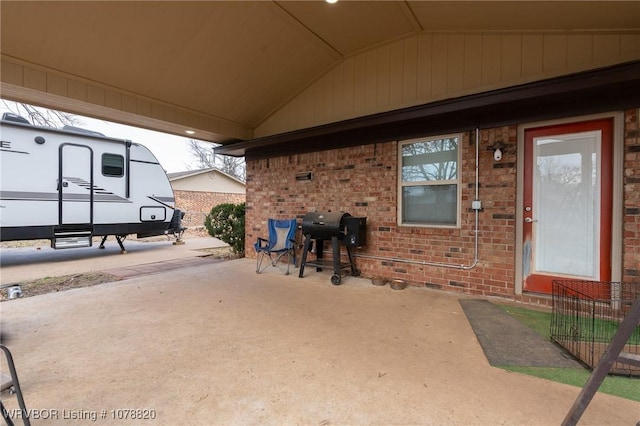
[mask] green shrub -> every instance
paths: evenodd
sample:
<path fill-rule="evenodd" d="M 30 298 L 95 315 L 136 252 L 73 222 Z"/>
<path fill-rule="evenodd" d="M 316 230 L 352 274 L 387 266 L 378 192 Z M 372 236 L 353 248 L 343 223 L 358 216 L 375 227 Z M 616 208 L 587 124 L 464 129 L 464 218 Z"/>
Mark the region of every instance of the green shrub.
<path fill-rule="evenodd" d="M 212 208 L 211 212 L 206 216 L 204 224 L 207 230 L 210 235 L 221 240 L 229 245 L 234 253 L 240 256 L 244 256 L 245 242 L 245 203 L 236 204 L 228 203 L 223 203 Z"/>

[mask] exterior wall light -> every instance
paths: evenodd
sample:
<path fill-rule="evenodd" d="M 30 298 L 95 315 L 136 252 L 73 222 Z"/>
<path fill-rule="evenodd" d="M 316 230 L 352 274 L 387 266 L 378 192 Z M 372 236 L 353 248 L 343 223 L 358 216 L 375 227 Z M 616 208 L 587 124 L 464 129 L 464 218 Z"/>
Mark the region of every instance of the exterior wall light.
<path fill-rule="evenodd" d="M 494 160 L 497 162 L 501 161 L 502 157 L 502 151 L 500 148 L 496 148 L 494 152 Z"/>
<path fill-rule="evenodd" d="M 502 160 L 504 149 L 504 142 L 500 141 L 496 141 L 493 145 L 487 147 L 487 150 L 491 150 L 493 151 L 493 155 L 494 161 L 498 162 Z"/>

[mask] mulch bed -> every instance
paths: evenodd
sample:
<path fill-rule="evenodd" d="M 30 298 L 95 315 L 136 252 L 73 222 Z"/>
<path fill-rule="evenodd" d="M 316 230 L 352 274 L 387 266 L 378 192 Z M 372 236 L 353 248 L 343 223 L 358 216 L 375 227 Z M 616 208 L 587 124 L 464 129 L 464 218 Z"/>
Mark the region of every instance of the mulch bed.
<path fill-rule="evenodd" d="M 22 298 L 26 297 L 35 296 L 52 292 L 57 292 L 77 288 L 87 287 L 108 282 L 119 281 L 119 277 L 109 274 L 101 272 L 92 272 L 88 273 L 76 274 L 56 277 L 47 277 L 29 281 L 25 281 L 8 284 L 2 286 L 3 291 L 0 292 L 0 301 L 8 301 L 6 288 L 17 285 L 22 289 Z"/>

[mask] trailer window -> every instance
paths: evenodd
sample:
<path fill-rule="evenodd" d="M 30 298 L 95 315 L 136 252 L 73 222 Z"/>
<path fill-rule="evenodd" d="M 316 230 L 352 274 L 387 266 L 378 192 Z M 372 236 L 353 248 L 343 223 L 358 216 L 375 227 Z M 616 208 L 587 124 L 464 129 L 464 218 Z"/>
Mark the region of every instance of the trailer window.
<path fill-rule="evenodd" d="M 118 177 L 122 177 L 124 174 L 124 157 L 120 155 L 112 154 L 108 154 L 106 153 L 102 155 L 102 174 L 105 176 Z"/>

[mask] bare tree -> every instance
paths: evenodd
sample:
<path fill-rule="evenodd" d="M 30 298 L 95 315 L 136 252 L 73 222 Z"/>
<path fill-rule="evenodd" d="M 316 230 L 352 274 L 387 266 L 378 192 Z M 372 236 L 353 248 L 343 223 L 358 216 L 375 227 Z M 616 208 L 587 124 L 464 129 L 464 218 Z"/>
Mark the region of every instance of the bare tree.
<path fill-rule="evenodd" d="M 403 161 L 402 175 L 405 182 L 451 180 L 456 178 L 457 174 L 457 161 L 458 137 L 451 137 L 449 138 L 430 140 L 403 145 L 402 149 Z"/>
<path fill-rule="evenodd" d="M 25 118 L 34 125 L 46 127 L 52 127 L 57 128 L 66 125 L 75 125 L 80 122 L 79 118 L 71 114 L 63 112 L 35 106 L 27 104 L 10 101 L 2 99 L 3 107 L 12 113 Z"/>
<path fill-rule="evenodd" d="M 212 168 L 214 167 L 242 181 L 245 181 L 246 166 L 243 158 L 227 156 L 217 155 L 214 154 L 214 149 L 217 145 L 192 139 L 189 139 L 189 149 L 191 154 L 195 159 L 197 168 Z"/>

